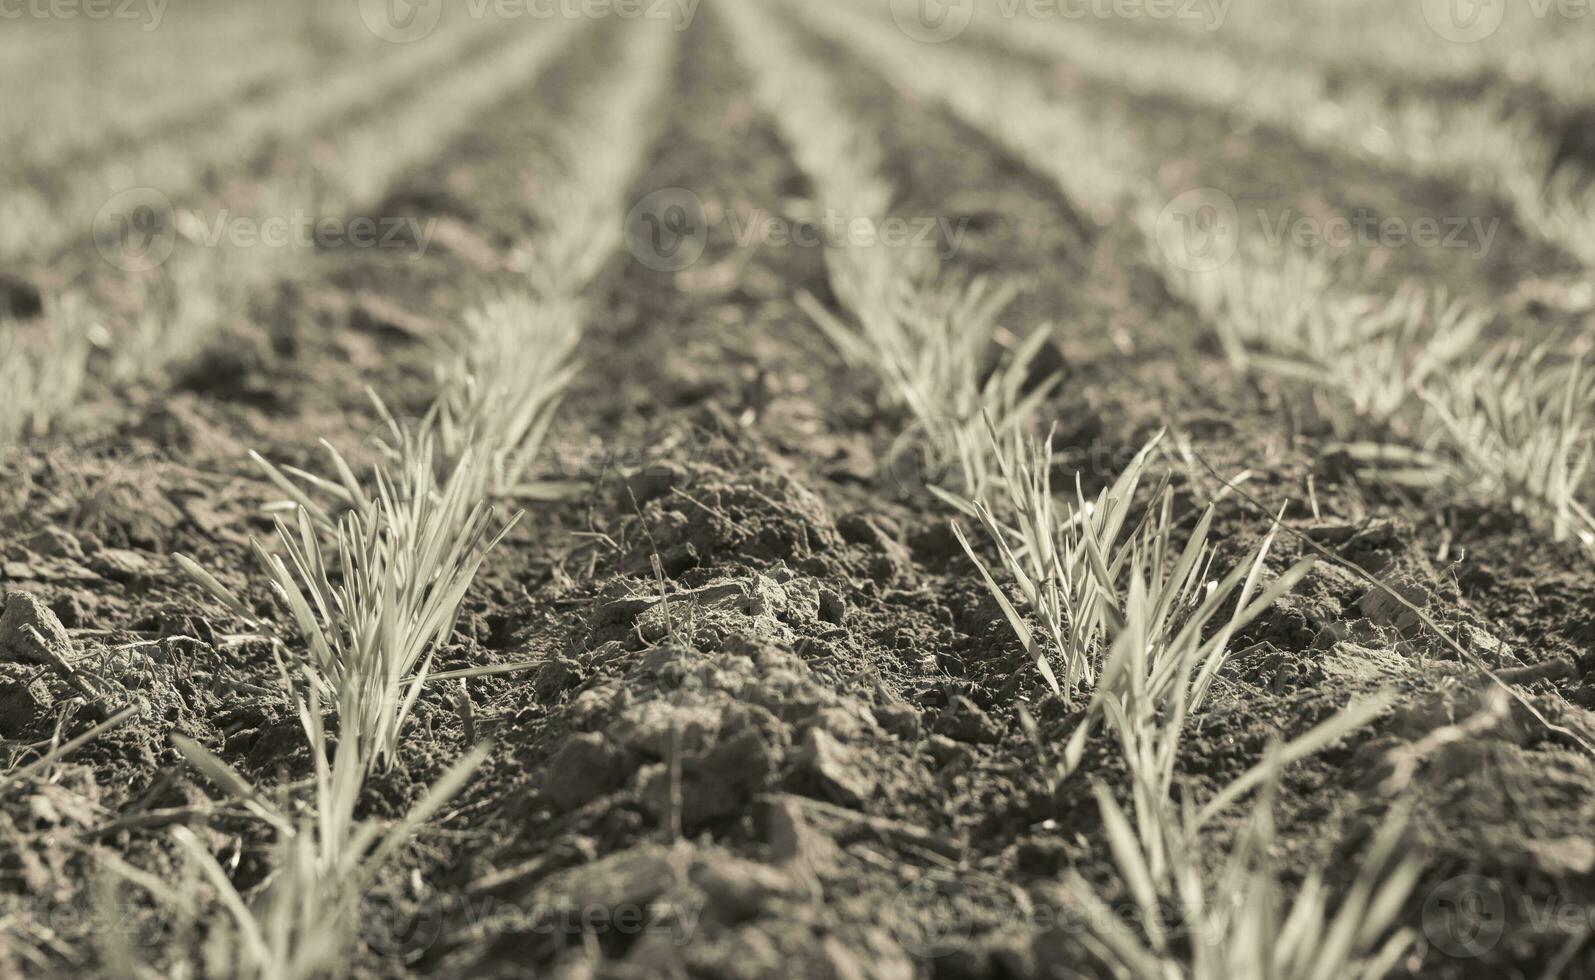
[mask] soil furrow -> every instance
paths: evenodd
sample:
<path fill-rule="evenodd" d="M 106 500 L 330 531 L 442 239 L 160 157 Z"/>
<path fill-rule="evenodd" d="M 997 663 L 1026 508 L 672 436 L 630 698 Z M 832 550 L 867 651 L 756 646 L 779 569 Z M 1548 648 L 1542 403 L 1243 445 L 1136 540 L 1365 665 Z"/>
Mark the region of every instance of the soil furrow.
<path fill-rule="evenodd" d="M 1277 250 L 1299 245 L 1345 252 L 1346 258 L 1377 273 L 1370 280 L 1389 288 L 1409 278 L 1444 285 L 1456 294 L 1489 302 L 1530 278 L 1581 273 L 1579 260 L 1521 225 L 1510 204 L 1451 179 L 1421 176 L 1368 160 L 1353 151 L 1338 152 L 1310 144 L 1277 126 L 1242 122 L 1220 107 L 1170 93 L 1132 91 L 1076 68 L 1067 61 L 1013 50 L 992 39 L 969 35 L 958 43 L 1018 63 L 1030 63 L 1061 99 L 1119 107 L 1121 118 L 1135 121 L 1135 138 L 1160 162 L 1170 198 L 1180 189 L 1202 186 L 1219 189 L 1233 201 L 1240 216 L 1242 243 Z M 1432 244 L 1418 246 L 1414 232 L 1424 220 L 1442 228 Z M 1381 229 L 1391 223 L 1402 228 L 1399 238 Z M 1337 218 L 1345 231 L 1328 230 Z"/>

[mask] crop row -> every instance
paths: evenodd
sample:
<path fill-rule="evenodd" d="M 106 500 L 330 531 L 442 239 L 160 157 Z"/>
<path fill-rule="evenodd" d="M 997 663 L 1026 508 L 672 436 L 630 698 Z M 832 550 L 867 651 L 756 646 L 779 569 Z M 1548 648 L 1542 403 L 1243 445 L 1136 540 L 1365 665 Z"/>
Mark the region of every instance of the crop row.
<path fill-rule="evenodd" d="M 988 478 L 983 418 L 1007 436 L 1021 430 L 1033 416 L 1057 379 L 1026 389 L 1025 381 L 1044 331 L 1020 344 L 1007 364 L 983 379 L 982 372 L 1002 312 L 1016 292 L 1011 286 L 962 275 L 943 266 L 931 249 L 881 241 L 825 250 L 829 286 L 851 323 L 847 323 L 805 292 L 796 298 L 850 366 L 872 371 L 882 383 L 884 408 L 907 412 L 911 422 L 892 454 L 915 453 L 933 471 L 956 467 L 958 485 L 971 494 L 981 493 Z M 884 172 L 884 152 L 874 134 L 840 110 L 840 94 L 822 66 L 803 54 L 787 31 L 746 4 L 727 4 L 723 13 L 734 32 L 735 46 L 753 80 L 756 99 L 776 125 L 823 212 L 878 227 L 887 219 L 896 190 Z"/>
<path fill-rule="evenodd" d="M 258 461 L 288 498 L 273 544 L 254 546 L 283 616 L 265 623 L 231 588 L 189 559 L 180 559 L 187 572 L 229 613 L 279 638 L 281 683 L 296 707 L 315 763 L 312 798 L 298 806 L 277 801 L 192 740 L 176 741 L 189 761 L 274 830 L 274 878 L 251 904 L 187 831 L 173 832 L 192 879 L 206 881 L 221 895 L 228 922 L 212 930 L 211 951 L 236 976 L 275 978 L 332 973 L 357 933 L 361 902 L 375 875 L 438 808 L 462 789 L 490 750 L 486 743 L 472 747 L 405 816 L 387 826 L 356 819 L 355 806 L 368 775 L 392 764 L 400 750 L 400 729 L 431 676 L 432 654 L 451 634 L 458 609 L 486 556 L 515 522 L 497 523 L 493 504 L 529 492 L 520 478 L 544 436 L 572 369 L 582 325 L 582 293 L 620 243 L 625 191 L 652 140 L 651 113 L 671 63 L 673 34 L 646 22 L 629 30 L 616 70 L 594 83 L 571 112 L 582 123 L 565 131 L 536 165 L 546 193 L 537 234 L 516 252 L 523 285 L 483 295 L 464 315 L 467 327 L 452 365 L 440 373 L 436 404 L 419 423 L 402 425 L 377 404 L 388 425 L 387 456 L 365 480 L 332 448 L 326 477 Z M 184 923 L 202 914 L 191 899 L 112 859 L 112 868 L 162 901 Z M 336 747 L 330 754 L 321 706 L 330 704 L 340 723 Z"/>
<path fill-rule="evenodd" d="M 1217 25 L 1212 18 L 1189 16 L 1136 24 L 1152 33 L 1159 27 L 1245 52 L 1248 57 L 1314 65 L 1351 77 L 1378 76 L 1398 85 L 1416 85 L 1468 99 L 1485 82 L 1505 87 L 1531 85 L 1554 106 L 1567 110 L 1595 102 L 1595 82 L 1588 70 L 1588 32 L 1595 23 L 1588 5 L 1547 0 L 1466 8 L 1437 3 L 1388 3 L 1381 0 L 1337 0 L 1325 3 L 1278 3 L 1267 0 L 1238 0 Z"/>
<path fill-rule="evenodd" d="M 1579 166 L 1556 167 L 1558 147 L 1533 115 L 1493 99 L 1457 101 L 1405 95 L 1373 80 L 1331 78 L 1325 65 L 1279 58 L 1237 56 L 1202 42 L 1129 38 L 1122 33 L 1084 29 L 1075 24 L 986 16 L 975 19 L 976 29 L 1015 50 L 1067 63 L 1071 68 L 1126 89 L 1188 100 L 1291 133 L 1308 146 L 1334 153 L 1347 152 L 1422 176 L 1434 176 L 1460 183 L 1508 203 L 1524 229 L 1567 251 L 1587 267 L 1595 267 L 1595 193 Z"/>

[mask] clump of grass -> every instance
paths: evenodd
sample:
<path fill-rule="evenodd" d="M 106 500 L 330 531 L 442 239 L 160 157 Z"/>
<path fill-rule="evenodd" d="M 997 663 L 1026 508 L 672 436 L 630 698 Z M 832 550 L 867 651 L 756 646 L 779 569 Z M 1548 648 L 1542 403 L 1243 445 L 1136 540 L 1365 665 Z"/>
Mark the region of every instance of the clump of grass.
<path fill-rule="evenodd" d="M 1288 897 L 1271 852 L 1277 842 L 1272 814 L 1275 776 L 1270 776 L 1265 793 L 1240 840 L 1227 854 L 1213 854 L 1199 835 L 1198 819 L 1166 799 L 1137 792 L 1133 822 L 1104 788 L 1097 787 L 1096 796 L 1120 878 L 1131 897 L 1139 928 L 1117 913 L 1077 871 L 1066 874 L 1063 890 L 1085 911 L 1088 949 L 1120 975 L 1143 980 L 1324 980 L 1347 978 L 1375 980 L 1392 972 L 1415 938 L 1394 925 L 1420 874 L 1421 862 L 1401 850 L 1406 811 L 1398 809 L 1378 830 L 1349 889 L 1334 905 L 1322 868 L 1313 868 Z M 1354 718 L 1337 718 L 1336 730 L 1343 734 Z M 1169 909 L 1179 910 L 1180 920 L 1169 921 Z"/>
<path fill-rule="evenodd" d="M 395 422 L 397 474 L 377 466 L 369 491 L 340 454 L 328 446 L 335 479 L 261 464 L 292 500 L 291 517 L 277 520 L 277 554 L 253 542 L 277 599 L 293 622 L 299 642 L 278 645 L 278 666 L 303 726 L 314 764 L 312 805 L 303 816 L 273 801 L 199 744 L 174 735 L 174 743 L 191 763 L 277 832 L 273 875 L 252 905 L 209 854 L 186 830 L 173 834 L 193 875 L 212 887 L 228 916 L 210 929 L 206 960 L 223 964 L 219 974 L 274 979 L 327 975 L 353 941 L 360 903 L 375 874 L 438 807 L 456 793 L 485 755 L 486 747 L 477 747 L 447 773 L 407 815 L 387 830 L 354 818 L 361 789 L 374 768 L 393 764 L 407 718 L 428 679 L 435 649 L 451 635 L 460 604 L 479 567 L 516 519 L 492 534 L 493 512 L 479 495 L 487 480 L 484 463 L 468 449 L 440 480 L 430 431 L 400 429 Z M 190 576 L 237 616 L 252 620 L 254 613 L 239 597 L 189 558 L 177 557 Z M 336 707 L 340 731 L 330 757 L 321 706 L 328 701 Z M 156 892 L 156 896 L 191 918 L 196 911 L 190 895 Z M 313 498 L 302 483 L 335 501 L 336 513 Z"/>
<path fill-rule="evenodd" d="M 1339 445 L 1369 476 L 1462 500 L 1503 504 L 1529 517 L 1557 540 L 1575 539 L 1595 547 L 1595 520 L 1580 498 L 1593 446 L 1588 421 L 1595 406 L 1595 384 L 1584 358 L 1557 358 L 1550 343 L 1529 346 L 1514 340 L 1481 349 L 1480 341 L 1492 313 L 1439 292 L 1407 287 L 1386 298 L 1348 292 L 1330 261 L 1320 254 L 1289 252 L 1277 262 L 1239 262 L 1200 275 L 1169 268 L 1168 276 L 1217 330 L 1233 366 L 1278 378 L 1309 392 L 1318 413 L 1344 442 Z"/>
<path fill-rule="evenodd" d="M 462 352 L 439 379 L 440 394 L 435 411 L 439 444 L 443 458 L 457 461 L 472 453 L 482 459 L 485 483 L 480 492 L 491 496 L 545 497 L 551 485 L 528 481 L 528 473 L 541 452 L 557 409 L 578 369 L 574 354 L 582 332 L 584 311 L 580 300 L 558 296 L 538 297 L 523 291 L 506 291 L 493 296 L 466 314 L 467 338 Z"/>
<path fill-rule="evenodd" d="M 191 936 L 203 932 L 202 956 L 196 962 L 179 946 L 166 975 L 225 976 L 264 980 L 296 980 L 337 975 L 358 938 L 361 904 L 379 872 L 435 812 L 456 795 L 486 757 L 490 747 L 479 744 L 453 765 L 403 817 L 389 825 L 357 822 L 353 813 L 363 780 L 359 749 L 341 737 L 329 762 L 318 697 L 314 689 L 297 705 L 312 750 L 315 792 L 311 812 L 297 815 L 288 805 L 275 803 L 220 759 L 189 739 L 173 735 L 173 742 L 189 763 L 275 829 L 270 876 L 253 895 L 241 891 L 199 838 L 185 826 L 172 830 L 184 878 L 175 886 L 127 864 L 106 850 L 94 853 L 116 877 L 140 887 L 176 916 L 176 932 Z M 161 977 L 122 943 L 108 943 L 107 957 L 124 976 Z M 224 914 L 208 913 L 199 898 L 204 888 L 213 896 Z M 114 891 L 100 899 L 114 901 Z"/>
<path fill-rule="evenodd" d="M 45 435 L 67 414 L 86 384 L 96 329 L 80 301 L 48 299 L 42 316 L 49 325 L 48 342 L 38 343 L 27 336 L 32 328 L 0 318 L 0 388 L 7 394 L 0 410 L 0 448 Z"/>
<path fill-rule="evenodd" d="M 951 528 L 1002 609 L 1010 625 L 1054 693 L 1069 702 L 1079 686 L 1093 683 L 1103 636 L 1118 623 L 1118 578 L 1126 553 L 1119 545 L 1134 496 L 1158 439 L 1152 440 L 1093 502 L 1086 501 L 1077 475 L 1074 506 L 1059 507 L 1052 490 L 1053 451 L 1050 436 L 1044 441 L 1007 438 L 990 426 L 987 435 L 997 474 L 990 495 L 1011 526 L 998 519 L 986 501 L 942 495 L 979 522 L 998 551 L 1002 567 L 1040 627 L 1039 634 L 1019 612 L 955 520 Z M 1060 684 L 1053 662 L 1062 666 L 1063 678 Z"/>
<path fill-rule="evenodd" d="M 1492 314 L 1435 291 L 1408 288 L 1393 294 L 1373 294 L 1355 270 L 1338 267 L 1323 254 L 1290 250 L 1269 257 L 1244 248 L 1217 270 L 1193 272 L 1156 247 L 1150 251 L 1172 292 L 1186 299 L 1214 326 L 1237 368 L 1261 369 L 1303 384 L 1354 460 L 1381 461 L 1380 475 L 1463 489 L 1463 476 L 1500 491 L 1488 499 L 1531 513 L 1556 536 L 1579 535 L 1586 508 L 1565 491 L 1585 475 L 1571 453 L 1550 464 L 1552 448 L 1583 435 L 1563 423 L 1555 401 L 1523 401 L 1500 372 L 1478 379 L 1487 385 L 1505 385 L 1482 399 L 1437 397 L 1445 411 L 1435 411 L 1436 394 L 1453 388 L 1440 379 L 1477 352 L 1477 340 Z M 841 5 L 812 4 L 792 9 L 819 31 L 865 53 L 905 89 L 944 103 L 965 122 L 997 139 L 1051 178 L 1084 211 L 1109 221 L 1125 204 L 1151 244 L 1163 204 L 1154 162 L 1111 110 L 1053 98 L 1037 83 L 994 58 L 969 55 L 944 46 L 932 55 L 906 42 L 889 22 Z M 1575 201 L 1566 175 L 1557 178 L 1550 194 L 1573 202 L 1561 211 L 1582 222 L 1595 214 L 1595 191 Z M 1535 438 L 1522 438 L 1500 423 L 1500 412 L 1509 410 L 1558 430 Z M 1470 460 L 1470 470 L 1451 465 L 1459 459 Z"/>
<path fill-rule="evenodd" d="M 979 375 L 988 351 L 994 350 L 999 315 L 1017 292 L 1011 285 L 996 286 L 978 278 L 966 284 L 876 290 L 872 293 L 840 287 L 839 296 L 858 321 L 858 328 L 846 324 L 805 293 L 797 301 L 850 364 L 872 371 L 885 383 L 886 400 L 907 410 L 911 422 L 889 454 L 897 459 L 910 449 L 920 454 L 921 469 L 970 499 L 985 495 L 996 461 L 987 454 L 986 426 L 991 426 L 1002 439 L 1025 432 L 1061 378 L 1056 375 L 1030 386 L 1031 368 L 1048 334 L 1041 328 L 1023 340 L 1000 366 L 982 381 Z M 846 280 L 833 273 L 833 289 Z"/>
<path fill-rule="evenodd" d="M 1123 576 L 1115 594 L 1112 640 L 1084 718 L 1069 741 L 1065 757 L 1066 772 L 1077 768 L 1093 725 L 1105 717 L 1118 731 L 1163 732 L 1154 754 L 1171 768 L 1184 720 L 1199 709 L 1228 656 L 1230 640 L 1301 581 L 1313 568 L 1313 558 L 1301 560 L 1263 588 L 1264 565 L 1278 531 L 1275 524 L 1253 550 L 1221 579 L 1211 578 L 1212 553 L 1208 543 L 1214 511 L 1210 504 L 1180 549 L 1174 539 L 1179 522 L 1173 513 L 1171 492 L 1166 489 L 1120 560 Z"/>
<path fill-rule="evenodd" d="M 1220 269 L 1196 273 L 1179 269 L 1154 249 L 1165 266 L 1165 275 L 1215 329 L 1234 369 L 1256 371 L 1299 384 L 1316 394 L 1318 412 L 1342 436 L 1388 432 L 1412 407 L 1423 382 L 1453 365 L 1475 345 L 1489 318 L 1487 313 L 1442 292 L 1407 286 L 1388 296 L 1361 295 L 1348 288 L 1353 280 L 1326 253 L 1289 250 L 1276 257 L 1257 255 L 1235 260 Z"/>
<path fill-rule="evenodd" d="M 1595 517 L 1579 499 L 1595 448 L 1595 437 L 1589 421 L 1595 408 L 1595 374 L 1583 359 L 1554 361 L 1550 345 L 1530 347 L 1510 341 L 1434 380 L 1421 391 L 1426 409 L 1422 445 L 1441 452 L 1440 478 L 1448 491 L 1459 496 L 1499 499 L 1548 528 L 1557 541 L 1574 538 L 1587 548 L 1595 547 Z"/>
<path fill-rule="evenodd" d="M 1077 768 L 1094 721 L 1101 719 L 1116 740 L 1130 777 L 1130 813 L 1100 784 L 1094 790 L 1115 865 L 1138 914 L 1140 937 L 1077 872 L 1066 876 L 1065 889 L 1086 912 L 1091 948 L 1100 959 L 1127 975 L 1152 980 L 1186 977 L 1198 980 L 1383 976 L 1411 941 L 1403 932 L 1385 938 L 1420 870 L 1416 860 L 1396 857 L 1404 819 L 1399 812 L 1380 832 L 1355 883 L 1332 916 L 1321 869 L 1313 869 L 1288 903 L 1271 863 L 1273 791 L 1282 768 L 1319 752 L 1364 726 L 1390 706 L 1386 696 L 1351 705 L 1272 752 L 1201 805 L 1175 799 L 1176 765 L 1188 720 L 1198 714 L 1234 633 L 1296 584 L 1312 563 L 1301 562 L 1253 598 L 1272 534 L 1258 547 L 1254 561 L 1240 565 L 1222 581 L 1201 586 L 1207 563 L 1200 555 L 1211 508 L 1176 562 L 1167 563 L 1170 523 L 1166 495 L 1161 515 L 1144 529 L 1129 567 L 1125 623 L 1115 636 L 1085 720 L 1067 743 L 1064 776 Z M 1211 820 L 1261 787 L 1264 799 L 1254 807 L 1250 830 L 1228 855 L 1215 854 L 1202 832 Z M 1205 642 L 1200 636 L 1238 584 L 1241 592 L 1233 613 Z M 1180 921 L 1168 920 L 1169 909 L 1179 910 Z M 1183 622 L 1170 624 L 1170 609 Z"/>
<path fill-rule="evenodd" d="M 1195 710 L 1224 659 L 1229 639 L 1298 582 L 1312 566 L 1311 560 L 1300 563 L 1258 593 L 1265 562 L 1276 533 L 1272 529 L 1254 551 L 1219 581 L 1210 580 L 1212 556 L 1208 541 L 1214 510 L 1207 508 L 1180 548 L 1170 489 L 1164 487 L 1139 525 L 1128 525 L 1134 499 L 1161 435 L 1154 437 L 1092 502 L 1085 499 L 1077 474 L 1074 505 L 1059 508 L 1052 491 L 1053 450 L 1050 443 L 1004 441 L 989 433 L 999 476 L 987 501 L 955 500 L 955 505 L 976 517 L 997 549 L 1002 568 L 1040 629 L 1033 629 L 954 520 L 953 530 L 1052 691 L 1071 704 L 1078 687 L 1095 685 L 1086 720 L 1071 744 L 1070 769 L 1078 758 L 1090 724 L 1131 692 L 1162 709 L 1181 680 L 1190 680 L 1180 711 Z M 1052 663 L 1063 665 L 1063 683 L 1058 682 Z M 1226 619 L 1219 616 L 1233 598 L 1233 608 Z M 1202 639 L 1215 621 L 1219 627 Z"/>
<path fill-rule="evenodd" d="M 569 486 L 528 478 L 542 450 L 555 413 L 577 370 L 575 355 L 588 310 L 580 296 L 613 255 L 623 235 L 625 188 L 640 165 L 656 127 L 647 118 L 670 64 L 671 33 L 642 25 L 628 35 L 623 56 L 628 70 L 607 76 L 584 95 L 573 115 L 582 125 L 558 129 L 538 168 L 546 187 L 538 196 L 539 231 L 509 262 L 527 277 L 527 287 L 491 293 L 466 314 L 466 334 L 458 352 L 445 358 L 434 415 L 442 458 L 455 461 L 469 451 L 485 459 L 485 495 L 542 498 L 567 493 Z"/>
<path fill-rule="evenodd" d="M 667 77 L 672 64 L 673 32 L 643 22 L 627 36 L 621 57 L 626 69 L 607 75 L 586 91 L 570 114 L 571 124 L 556 127 L 553 137 L 540 153 L 535 169 L 541 187 L 532 199 L 538 213 L 536 236 L 512 258 L 511 264 L 525 274 L 538 297 L 577 297 L 598 275 L 623 242 L 627 204 L 625 192 L 645 160 L 648 147 L 658 132 L 659 114 L 652 111 L 669 86 Z"/>
<path fill-rule="evenodd" d="M 519 515 L 491 534 L 492 510 L 478 494 L 487 481 L 480 458 L 467 451 L 440 482 L 434 471 L 431 436 L 409 434 L 405 459 L 395 475 L 378 466 L 372 492 L 362 486 L 343 457 L 327 445 L 338 480 L 328 480 L 298 471 L 342 502 L 347 509 L 336 517 L 280 471 L 261 460 L 277 483 L 297 504 L 290 519 L 278 519 L 276 537 L 285 555 L 270 553 L 257 541 L 253 544 L 279 602 L 289 612 L 304 649 L 291 645 L 283 676 L 292 685 L 305 678 L 339 708 L 342 738 L 359 747 L 362 776 L 374 765 L 392 763 L 404 722 L 425 682 L 436 646 L 448 640 L 464 595 L 481 564 Z M 234 613 L 252 619 L 246 604 L 193 562 L 178 556 L 191 576 Z"/>
<path fill-rule="evenodd" d="M 1136 91 L 1161 92 L 1199 101 L 1294 134 L 1306 144 L 1461 183 L 1510 205 L 1523 227 L 1570 252 L 1587 266 L 1595 263 L 1595 199 L 1583 185 L 1588 173 L 1560 173 L 1546 182 L 1556 151 L 1540 123 L 1496 93 L 1464 101 L 1440 100 L 1395 89 L 1385 80 L 1337 70 L 1332 77 L 1326 66 L 1289 49 L 1291 41 L 1278 37 L 1245 58 L 1202 41 L 1122 35 L 1018 18 L 984 17 L 975 20 L 977 31 L 1012 49 L 1064 60 L 1082 72 Z M 1383 33 L 1358 22 L 1359 34 Z M 1515 73 L 1535 59 L 1525 59 L 1510 71 Z"/>
<path fill-rule="evenodd" d="M 529 77 L 560 50 L 559 40 L 573 25 L 551 32 L 536 32 L 419 90 L 416 98 L 397 99 L 387 108 L 372 94 L 453 62 L 482 28 L 445 32 L 383 64 L 342 72 L 326 83 L 289 87 L 281 98 L 244 104 L 198 146 L 189 139 L 152 141 L 125 166 L 85 173 L 46 208 L 52 219 L 30 236 L 0 235 L 0 249 L 15 236 L 17 246 L 40 256 L 52 254 L 94 224 L 94 216 L 112 196 L 134 183 L 157 188 L 181 201 L 194 197 L 207 170 L 223 172 L 289 130 L 314 129 L 309 121 L 333 119 L 361 106 L 380 109 L 358 125 L 339 130 L 313 152 L 298 152 L 295 165 L 254 190 L 249 215 L 259 219 L 302 213 L 356 214 L 379 203 L 408 165 L 426 157 L 467 125 L 475 108 L 487 106 L 507 89 Z M 296 242 L 280 247 L 232 243 L 185 206 L 165 217 L 175 225 L 175 249 L 156 275 L 127 278 L 129 287 L 143 290 L 138 314 L 105 334 L 109 375 L 120 383 L 155 379 L 210 340 L 217 325 L 239 314 L 250 294 L 277 279 L 291 278 L 311 253 Z M 40 359 L 51 370 L 83 362 L 79 349 L 62 344 Z M 75 392 L 46 378 L 40 386 L 65 408 L 71 406 Z M 16 216 L 33 224 L 41 217 L 28 208 Z"/>

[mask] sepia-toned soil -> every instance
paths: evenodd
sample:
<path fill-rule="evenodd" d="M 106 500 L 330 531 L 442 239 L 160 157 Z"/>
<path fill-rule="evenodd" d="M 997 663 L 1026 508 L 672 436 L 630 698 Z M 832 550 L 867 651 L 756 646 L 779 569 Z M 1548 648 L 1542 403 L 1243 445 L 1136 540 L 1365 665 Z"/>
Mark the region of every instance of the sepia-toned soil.
<path fill-rule="evenodd" d="M 1100 739 L 1070 779 L 1056 779 L 1057 752 L 1079 717 L 1049 695 L 960 546 L 916 459 L 894 447 L 902 423 L 877 409 L 873 381 L 846 368 L 793 300 L 803 290 L 834 307 L 819 248 L 750 246 L 738 240 L 749 215 L 811 216 L 810 191 L 750 91 L 722 23 L 707 8 L 682 35 L 657 143 L 628 199 L 670 189 L 702 204 L 701 257 L 673 272 L 621 253 L 593 288 L 579 374 L 538 472 L 579 488 L 557 503 L 534 502 L 479 576 L 436 670 L 535 661 L 523 671 L 430 686 L 415 710 L 398 765 L 367 786 L 364 816 L 398 816 L 476 736 L 494 744 L 486 765 L 372 893 L 356 976 L 997 978 L 1095 975 L 1080 926 L 1055 883 L 1071 867 L 1104 890 L 1118 887 L 1090 784 L 1123 782 L 1117 753 Z M 1019 335 L 1046 325 L 1064 381 L 1046 407 L 1060 459 L 1092 493 L 1164 427 L 1171 481 L 1190 516 L 1216 497 L 1220 562 L 1242 558 L 1289 501 L 1272 571 L 1321 548 L 1334 557 L 1243 633 L 1182 753 L 1180 778 L 1208 793 L 1355 698 L 1390 689 L 1398 704 L 1374 725 L 1287 772 L 1278 811 L 1285 879 L 1319 865 L 1344 887 L 1368 833 L 1401 798 L 1415 801 L 1412 838 L 1428 869 L 1400 919 L 1420 937 L 1404 969 L 1423 977 L 1595 976 L 1595 758 L 1595 583 L 1586 558 L 1503 512 L 1469 509 L 1360 480 L 1299 398 L 1237 379 L 1196 315 L 1167 293 L 1129 222 L 1101 225 L 992 143 L 894 89 L 846 51 L 804 35 L 886 147 L 902 217 L 939 216 L 958 226 L 957 267 L 1025 283 L 1005 319 Z M 381 428 L 366 387 L 406 415 L 426 411 L 441 350 L 475 296 L 514 277 L 508 257 L 537 227 L 538 170 L 580 90 L 610 68 L 619 23 L 595 23 L 531 88 L 511 94 L 374 211 L 438 222 L 426 250 L 323 249 L 309 279 L 273 284 L 164 390 L 103 390 L 80 436 L 24 446 L 0 462 L 0 733 L 7 752 L 77 734 L 129 703 L 140 715 L 79 749 L 47 779 L 0 784 L 0 924 L 20 938 L 0 976 L 97 975 L 102 934 L 113 928 L 156 964 L 173 938 L 158 912 L 129 887 L 108 904 L 97 845 L 161 876 L 176 874 L 168 827 L 192 826 L 244 888 L 261 879 L 268 831 L 180 761 L 169 736 L 193 737 L 262 786 L 287 785 L 311 772 L 300 724 L 278 690 L 270 645 L 180 575 L 170 555 L 190 554 L 269 616 L 273 606 L 248 542 L 270 532 L 273 491 L 247 455 L 313 468 L 323 439 L 365 461 Z M 1274 134 L 1129 93 L 1080 90 L 1079 98 L 1126 101 L 1168 158 L 1172 183 L 1253 187 L 1243 206 L 1334 213 L 1488 212 L 1461 191 L 1331 159 Z M 1442 251 L 1386 255 L 1391 283 L 1415 274 L 1498 296 L 1567 262 L 1528 243 L 1501 213 L 1504 240 L 1483 263 Z M 1487 723 L 1399 768 L 1393 751 L 1498 704 Z M 67 645 L 75 678 L 41 661 L 26 625 Z M 1439 633 L 1389 597 L 1393 590 L 1426 611 Z"/>

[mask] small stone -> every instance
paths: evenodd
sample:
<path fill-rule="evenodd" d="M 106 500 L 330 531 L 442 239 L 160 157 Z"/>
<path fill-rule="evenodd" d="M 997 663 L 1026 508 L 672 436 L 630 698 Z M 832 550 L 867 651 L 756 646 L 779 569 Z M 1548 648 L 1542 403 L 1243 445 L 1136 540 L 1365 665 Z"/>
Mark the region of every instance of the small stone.
<path fill-rule="evenodd" d="M 709 896 L 715 916 L 729 923 L 737 923 L 756 917 L 782 898 L 800 896 L 804 891 L 790 875 L 772 866 L 727 855 L 705 853 L 698 857 L 690 872 L 691 881 Z"/>
<path fill-rule="evenodd" d="M 537 893 L 537 906 L 550 909 L 619 908 L 623 906 L 643 906 L 652 902 L 672 887 L 676 879 L 675 865 L 667 848 L 657 844 L 643 844 L 628 850 L 617 852 L 592 863 L 565 871 L 551 878 Z"/>
<path fill-rule="evenodd" d="M 47 527 L 36 532 L 24 541 L 25 547 L 34 554 L 43 557 L 61 557 L 81 559 L 84 553 L 81 544 L 69 533 L 56 527 Z"/>
<path fill-rule="evenodd" d="M 154 565 L 141 553 L 127 549 L 107 548 L 96 553 L 89 562 L 89 567 L 105 578 L 116 582 L 127 583 L 137 581 L 146 581 L 152 578 L 154 573 Z"/>
<path fill-rule="evenodd" d="M 562 811 L 573 810 L 620 788 L 624 783 L 628 774 L 623 753 L 601 734 L 589 733 L 574 736 L 567 740 L 550 761 L 547 773 L 548 794 Z"/>
<path fill-rule="evenodd" d="M 833 802 L 850 807 L 859 807 L 874 794 L 876 787 L 875 779 L 859 766 L 854 751 L 846 747 L 822 728 L 809 728 L 799 753 L 798 764 L 813 774 L 826 794 Z"/>
<path fill-rule="evenodd" d="M 810 822 L 799 799 L 789 795 L 781 795 L 766 799 L 763 820 L 765 838 L 772 859 L 797 870 L 812 883 L 834 866 L 839 857 L 839 848 L 835 841 Z"/>
<path fill-rule="evenodd" d="M 846 607 L 845 600 L 836 592 L 827 588 L 821 588 L 818 593 L 818 611 L 819 617 L 822 621 L 836 625 L 842 625 L 845 617 Z"/>
<path fill-rule="evenodd" d="M 911 705 L 904 702 L 894 702 L 872 708 L 877 723 L 882 729 L 900 739 L 907 741 L 917 740 L 921 732 L 921 721 L 919 711 Z"/>
<path fill-rule="evenodd" d="M 939 714 L 935 728 L 937 733 L 965 743 L 991 744 L 1000 741 L 1001 729 L 980 707 L 967 697 L 961 695 L 954 698 Z"/>
<path fill-rule="evenodd" d="M 51 663 L 50 653 L 69 661 L 72 648 L 70 638 L 60 620 L 38 596 L 30 592 L 13 591 L 7 593 L 4 613 L 0 615 L 0 659 L 42 664 Z"/>

